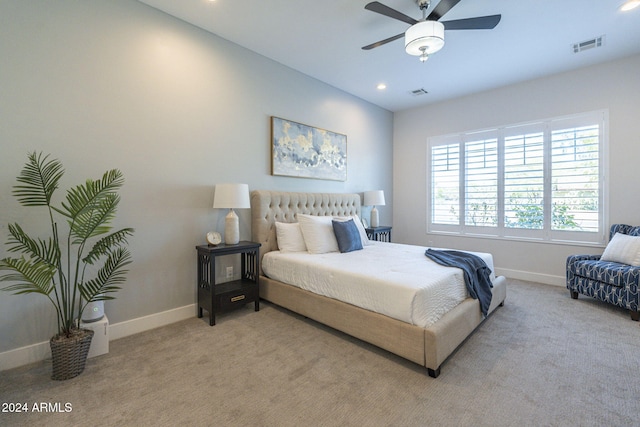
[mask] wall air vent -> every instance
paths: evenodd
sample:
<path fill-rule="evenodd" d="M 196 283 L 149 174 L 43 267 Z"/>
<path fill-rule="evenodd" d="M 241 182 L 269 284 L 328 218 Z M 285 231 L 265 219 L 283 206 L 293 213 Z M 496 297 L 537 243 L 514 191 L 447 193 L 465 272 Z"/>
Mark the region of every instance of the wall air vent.
<path fill-rule="evenodd" d="M 604 35 L 597 37 L 592 39 L 577 43 L 572 44 L 572 49 L 573 53 L 578 53 L 587 50 L 603 46 L 605 37 Z"/>
<path fill-rule="evenodd" d="M 410 92 L 413 96 L 417 96 L 424 95 L 428 93 L 424 88 L 420 88 L 420 89 L 413 90 Z"/>

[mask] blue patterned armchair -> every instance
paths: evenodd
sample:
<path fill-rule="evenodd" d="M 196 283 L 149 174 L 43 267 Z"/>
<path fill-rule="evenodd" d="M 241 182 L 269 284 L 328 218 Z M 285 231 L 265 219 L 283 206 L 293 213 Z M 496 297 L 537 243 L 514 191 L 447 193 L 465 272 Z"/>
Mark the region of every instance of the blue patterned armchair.
<path fill-rule="evenodd" d="M 566 285 L 570 292 L 571 298 L 577 299 L 579 294 L 588 296 L 628 309 L 633 320 L 638 321 L 640 317 L 640 312 L 638 311 L 639 299 L 640 267 L 636 267 L 622 263 L 600 260 L 601 255 L 572 255 L 567 258 L 566 273 L 567 277 Z M 632 236 L 640 236 L 640 226 L 636 227 L 622 224 L 613 224 L 610 231 L 610 241 L 616 233 L 626 234 Z"/>

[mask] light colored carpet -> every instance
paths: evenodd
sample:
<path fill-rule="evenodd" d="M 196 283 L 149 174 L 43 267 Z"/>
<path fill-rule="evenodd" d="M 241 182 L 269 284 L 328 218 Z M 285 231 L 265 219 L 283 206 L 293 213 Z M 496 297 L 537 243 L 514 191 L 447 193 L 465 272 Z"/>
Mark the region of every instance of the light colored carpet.
<path fill-rule="evenodd" d="M 506 304 L 489 317 L 444 365 L 438 379 L 429 378 L 423 368 L 388 353 L 264 302 L 259 313 L 252 306 L 220 315 L 216 326 L 210 328 L 206 319 L 192 319 L 111 342 L 109 354 L 89 359 L 85 372 L 72 380 L 57 382 L 50 380 L 50 361 L 46 361 L 0 373 L 0 402 L 36 402 L 71 403 L 71 413 L 0 414 L 0 425 L 95 426 L 162 426 L 166 425 L 217 426 L 615 426 L 638 425 L 640 412 L 640 326 L 624 311 L 585 297 L 571 301 L 567 289 L 509 280 Z"/>

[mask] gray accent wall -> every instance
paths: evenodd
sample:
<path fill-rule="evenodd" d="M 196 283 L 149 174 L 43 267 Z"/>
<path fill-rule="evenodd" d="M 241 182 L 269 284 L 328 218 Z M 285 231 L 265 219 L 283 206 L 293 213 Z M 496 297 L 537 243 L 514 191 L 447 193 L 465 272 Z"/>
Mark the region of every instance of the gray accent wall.
<path fill-rule="evenodd" d="M 43 151 L 62 161 L 67 171 L 61 190 L 90 178 L 99 178 L 107 169 L 120 168 L 126 179 L 116 226 L 131 226 L 137 230 L 130 244 L 134 261 L 123 290 L 104 307 L 112 325 L 196 303 L 196 245 L 205 243 L 205 233 L 210 230 L 224 231 L 224 212 L 212 209 L 214 184 L 230 182 L 247 183 L 251 189 L 330 192 L 357 192 L 384 189 L 388 206 L 379 207 L 382 222 L 389 225 L 393 219 L 392 158 L 393 117 L 392 113 L 133 0 L 85 1 L 67 0 L 43 1 L 0 1 L 0 257 L 6 256 L 7 223 L 18 222 L 32 232 L 47 230 L 44 212 L 21 208 L 10 193 L 29 151 Z M 270 175 L 270 119 L 272 115 L 345 134 L 348 142 L 348 177 L 346 182 L 280 177 Z M 47 300 L 39 295 L 14 296 L 0 292 L 0 353 L 47 341 L 55 330 L 55 318 Z M 241 239 L 250 239 L 250 211 L 239 211 Z M 65 195 L 59 190 L 58 201 Z"/>

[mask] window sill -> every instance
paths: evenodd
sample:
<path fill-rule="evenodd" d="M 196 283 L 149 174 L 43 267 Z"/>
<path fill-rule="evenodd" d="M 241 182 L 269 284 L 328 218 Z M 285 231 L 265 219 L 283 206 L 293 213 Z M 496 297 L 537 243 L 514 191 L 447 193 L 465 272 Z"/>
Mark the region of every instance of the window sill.
<path fill-rule="evenodd" d="M 426 233 L 428 235 L 441 235 L 454 237 L 467 238 L 482 239 L 499 240 L 517 242 L 557 245 L 598 248 L 606 248 L 606 242 L 591 242 L 570 240 L 550 239 L 535 238 L 516 236 L 501 236 L 476 233 L 469 233 L 451 232 L 435 230 L 431 230 Z"/>

